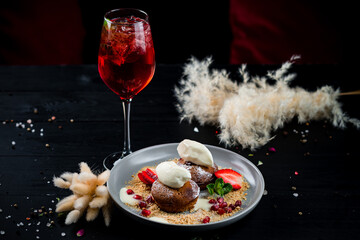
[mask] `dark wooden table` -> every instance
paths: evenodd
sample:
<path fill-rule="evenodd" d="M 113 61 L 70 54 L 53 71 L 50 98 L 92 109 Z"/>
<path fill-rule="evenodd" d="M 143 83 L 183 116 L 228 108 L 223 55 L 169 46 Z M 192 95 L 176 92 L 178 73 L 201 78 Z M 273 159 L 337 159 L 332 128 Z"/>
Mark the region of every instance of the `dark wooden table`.
<path fill-rule="evenodd" d="M 275 133 L 276 138 L 254 153 L 237 147 L 230 149 L 244 156 L 257 165 L 261 161 L 259 168 L 265 178 L 266 192 L 256 209 L 243 219 L 225 228 L 206 232 L 180 232 L 149 228 L 129 218 L 118 209 L 114 208 L 110 227 L 105 227 L 102 216 L 89 224 L 82 218 L 79 222 L 68 226 L 64 224 L 64 217 L 53 213 L 58 199 L 70 195 L 69 191 L 56 188 L 52 184 L 52 178 L 66 171 L 78 172 L 78 163 L 85 161 L 95 170 L 102 171 L 102 159 L 110 153 L 121 149 L 123 136 L 121 102 L 100 80 L 95 64 L 78 66 L 0 66 L 0 239 L 182 239 L 356 239 L 360 233 L 360 183 L 357 165 L 359 159 L 359 131 L 350 126 L 344 130 L 334 128 L 326 121 L 299 124 L 294 120 Z M 222 146 L 216 135 L 217 127 L 201 126 L 197 123 L 180 123 L 174 105 L 173 88 L 182 75 L 182 65 L 164 65 L 158 64 L 153 82 L 133 100 L 131 115 L 131 127 L 132 149 L 136 150 L 153 145 L 180 141 L 189 138 L 208 144 Z M 313 90 L 325 84 L 329 84 L 351 91 L 351 82 L 345 82 L 344 71 L 340 66 L 306 65 L 293 68 L 299 74 L 294 84 Z M 348 96 L 341 99 L 347 112 L 353 117 L 359 117 L 358 96 Z M 248 66 L 252 74 L 262 74 L 273 66 Z M 218 66 L 230 69 L 235 78 L 237 73 L 234 66 Z M 79 229 L 85 229 L 85 234 L 80 238 L 75 235 Z M 268 147 L 275 147 L 276 153 L 270 153 Z M 302 134 L 306 135 L 306 143 L 301 142 Z M 26 122 L 31 119 L 33 126 Z"/>

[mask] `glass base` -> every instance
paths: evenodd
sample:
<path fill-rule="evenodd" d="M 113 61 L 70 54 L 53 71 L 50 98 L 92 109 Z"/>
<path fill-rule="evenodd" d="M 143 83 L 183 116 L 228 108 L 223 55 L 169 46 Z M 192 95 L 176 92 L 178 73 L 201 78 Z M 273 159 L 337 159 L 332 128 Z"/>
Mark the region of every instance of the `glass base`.
<path fill-rule="evenodd" d="M 116 152 L 109 155 L 105 158 L 103 162 L 103 167 L 104 165 L 105 169 L 110 170 L 113 168 L 117 161 L 125 157 L 130 154 L 132 153 L 130 152 Z"/>

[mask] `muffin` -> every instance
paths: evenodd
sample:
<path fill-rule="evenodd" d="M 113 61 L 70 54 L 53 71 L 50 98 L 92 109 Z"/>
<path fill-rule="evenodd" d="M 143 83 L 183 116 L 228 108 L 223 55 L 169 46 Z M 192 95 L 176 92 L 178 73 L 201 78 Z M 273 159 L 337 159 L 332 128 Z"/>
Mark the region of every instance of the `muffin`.
<path fill-rule="evenodd" d="M 158 178 L 152 185 L 151 190 L 151 194 L 159 208 L 164 211 L 174 213 L 184 212 L 193 208 L 196 203 L 200 193 L 200 188 L 195 182 L 191 180 L 191 176 L 190 171 L 178 165 L 174 161 L 161 162 L 157 167 L 156 171 Z"/>
<path fill-rule="evenodd" d="M 180 158 L 177 163 L 179 166 L 183 167 L 189 171 L 191 175 L 191 180 L 192 180 L 199 186 L 201 190 L 206 189 L 206 185 L 215 181 L 216 178 L 214 174 L 218 169 L 218 167 L 215 163 L 214 166 L 204 166 L 198 165 Z"/>
<path fill-rule="evenodd" d="M 151 193 L 156 203 L 161 210 L 172 213 L 177 213 L 187 211 L 193 208 L 197 201 L 199 196 L 200 190 L 198 186 L 195 182 L 191 180 L 186 182 L 182 187 L 177 189 L 168 187 L 162 183 L 158 180 L 153 183 L 151 190 Z"/>

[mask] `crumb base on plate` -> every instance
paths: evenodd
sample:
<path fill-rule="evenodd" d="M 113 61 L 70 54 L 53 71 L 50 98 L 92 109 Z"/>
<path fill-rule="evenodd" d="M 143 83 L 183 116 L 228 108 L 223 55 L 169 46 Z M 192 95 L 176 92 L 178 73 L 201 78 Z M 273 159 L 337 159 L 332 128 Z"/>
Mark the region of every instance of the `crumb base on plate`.
<path fill-rule="evenodd" d="M 227 212 L 220 214 L 216 211 L 207 211 L 201 208 L 196 210 L 192 209 L 189 211 L 178 213 L 171 213 L 162 211 L 156 203 L 148 203 L 146 209 L 152 213 L 147 218 L 156 217 L 166 220 L 168 223 L 175 224 L 203 224 L 203 219 L 206 217 L 210 217 L 210 222 L 214 222 L 222 220 L 227 218 L 231 216 L 242 209 L 242 208 L 238 206 L 228 213 Z M 132 179 L 127 183 L 126 188 L 133 190 L 136 194 L 141 196 L 143 199 L 147 199 L 151 194 L 151 186 L 143 183 L 138 177 L 136 172 L 136 174 L 132 175 Z M 248 190 L 250 186 L 246 181 L 245 177 L 241 189 L 230 192 L 223 197 L 225 202 L 229 205 L 231 204 L 235 205 L 236 200 L 246 201 L 246 197 L 247 195 L 246 190 Z M 207 190 L 202 190 L 200 194 L 202 198 L 211 199 L 217 197 L 211 196 L 207 193 Z M 147 168 L 154 170 L 157 166 L 146 166 L 139 170 L 138 173 L 143 171 Z M 136 209 L 140 211 L 141 209 L 139 205 L 128 205 L 128 206 Z"/>

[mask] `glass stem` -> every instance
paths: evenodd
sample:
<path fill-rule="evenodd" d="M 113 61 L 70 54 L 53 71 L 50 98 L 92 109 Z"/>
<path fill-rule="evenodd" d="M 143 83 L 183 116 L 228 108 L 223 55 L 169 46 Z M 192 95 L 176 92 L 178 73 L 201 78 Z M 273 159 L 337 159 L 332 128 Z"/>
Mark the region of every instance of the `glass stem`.
<path fill-rule="evenodd" d="M 132 153 L 131 149 L 130 138 L 130 108 L 132 99 L 127 99 L 129 100 L 122 100 L 123 109 L 124 119 L 124 145 L 122 154 L 121 158 L 122 158 Z"/>

